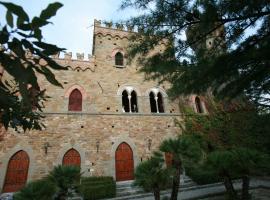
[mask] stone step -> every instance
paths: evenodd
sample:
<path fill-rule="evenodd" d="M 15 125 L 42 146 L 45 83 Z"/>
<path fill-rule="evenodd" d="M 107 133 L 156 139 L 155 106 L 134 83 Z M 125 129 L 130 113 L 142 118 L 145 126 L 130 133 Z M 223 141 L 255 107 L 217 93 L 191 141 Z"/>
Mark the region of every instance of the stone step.
<path fill-rule="evenodd" d="M 118 197 L 131 196 L 142 195 L 144 192 L 142 188 L 133 185 L 134 181 L 124 181 L 122 182 L 117 182 L 116 192 L 116 196 Z M 184 177 L 180 182 L 180 188 L 182 189 L 194 186 L 197 185 L 188 177 Z"/>

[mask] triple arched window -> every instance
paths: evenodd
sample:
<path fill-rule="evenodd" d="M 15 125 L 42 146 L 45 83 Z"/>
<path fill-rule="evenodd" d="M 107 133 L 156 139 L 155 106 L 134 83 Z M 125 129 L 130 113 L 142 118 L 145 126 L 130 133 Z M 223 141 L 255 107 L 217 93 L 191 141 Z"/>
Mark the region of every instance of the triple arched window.
<path fill-rule="evenodd" d="M 82 96 L 81 92 L 77 89 L 75 89 L 70 93 L 69 98 L 68 110 L 71 111 L 82 111 Z"/>
<path fill-rule="evenodd" d="M 129 88 L 125 89 L 122 93 L 122 108 L 123 112 L 130 112 L 128 113 L 134 112 L 138 112 L 137 95 L 135 91 L 131 88 Z"/>
<path fill-rule="evenodd" d="M 164 113 L 164 105 L 163 96 L 159 90 L 155 89 L 153 89 L 149 94 L 150 103 L 151 113 Z"/>

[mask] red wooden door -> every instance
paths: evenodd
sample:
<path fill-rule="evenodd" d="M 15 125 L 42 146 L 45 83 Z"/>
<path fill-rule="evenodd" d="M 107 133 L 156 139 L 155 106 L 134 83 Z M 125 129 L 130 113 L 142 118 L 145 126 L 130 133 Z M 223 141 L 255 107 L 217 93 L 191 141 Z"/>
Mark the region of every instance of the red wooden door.
<path fill-rule="evenodd" d="M 133 154 L 132 150 L 128 144 L 126 143 L 121 143 L 118 147 L 115 154 L 115 159 L 116 177 L 116 181 L 134 180 L 134 167 Z"/>
<path fill-rule="evenodd" d="M 71 93 L 69 97 L 69 105 L 68 110 L 71 111 L 81 111 L 82 109 L 82 96 L 81 92 L 77 89 L 74 89 Z"/>
<path fill-rule="evenodd" d="M 172 153 L 170 153 L 166 152 L 165 154 L 165 158 L 166 166 L 169 167 L 172 165 L 173 157 Z"/>
<path fill-rule="evenodd" d="M 81 160 L 80 155 L 76 150 L 72 148 L 73 149 L 68 150 L 65 154 L 63 158 L 63 160 L 62 164 L 68 166 L 76 166 L 80 167 L 81 164 Z"/>
<path fill-rule="evenodd" d="M 10 158 L 7 169 L 5 180 L 3 188 L 3 193 L 6 192 L 14 192 L 19 190 L 26 184 L 27 180 L 29 164 L 29 158 L 26 152 L 21 150 L 16 153 Z"/>

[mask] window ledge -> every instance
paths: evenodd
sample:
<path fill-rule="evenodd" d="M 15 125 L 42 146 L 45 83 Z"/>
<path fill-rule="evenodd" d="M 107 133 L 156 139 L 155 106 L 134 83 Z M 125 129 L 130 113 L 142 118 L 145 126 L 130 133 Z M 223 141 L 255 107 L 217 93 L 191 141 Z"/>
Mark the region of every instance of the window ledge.
<path fill-rule="evenodd" d="M 115 68 L 126 68 L 126 66 L 124 65 L 114 65 Z"/>

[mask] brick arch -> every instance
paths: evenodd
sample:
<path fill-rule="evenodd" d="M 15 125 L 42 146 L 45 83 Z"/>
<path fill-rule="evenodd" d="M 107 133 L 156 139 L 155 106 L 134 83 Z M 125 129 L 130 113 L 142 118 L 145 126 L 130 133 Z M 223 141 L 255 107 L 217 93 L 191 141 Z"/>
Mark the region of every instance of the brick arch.
<path fill-rule="evenodd" d="M 159 93 L 160 92 L 162 94 L 163 98 L 167 98 L 168 96 L 164 89 L 160 87 L 153 87 L 149 89 L 145 92 L 144 96 L 145 95 L 147 98 L 149 96 L 150 92 L 151 92 L 155 89 L 157 89 Z"/>
<path fill-rule="evenodd" d="M 63 157 L 62 164 L 68 166 L 76 166 L 80 167 L 81 165 L 81 158 L 80 154 L 76 149 L 72 148 L 70 149 L 65 153 Z"/>
<path fill-rule="evenodd" d="M 136 87 L 134 85 L 136 84 L 123 84 L 125 85 L 121 85 L 117 91 L 117 96 L 121 96 L 123 91 L 127 89 L 129 87 L 130 87 L 136 92 L 137 96 L 141 96 L 141 94 L 140 90 Z"/>
<path fill-rule="evenodd" d="M 115 152 L 115 157 L 116 181 L 120 181 L 133 180 L 134 178 L 134 163 L 133 152 L 131 148 L 126 142 L 121 142 L 123 143 L 119 144 Z"/>
<path fill-rule="evenodd" d="M 134 168 L 135 169 L 139 162 L 139 156 L 138 158 L 137 148 L 132 139 L 127 136 L 123 135 L 116 138 L 112 141 L 111 155 L 111 159 L 110 164 L 108 168 L 108 176 L 114 176 L 112 177 L 116 178 L 116 167 L 115 169 L 116 164 L 115 159 L 116 159 L 115 155 L 116 157 L 115 153 L 118 147 L 121 143 L 125 143 L 128 144 L 132 151 L 133 152 Z"/>
<path fill-rule="evenodd" d="M 69 98 L 69 97 L 71 93 L 74 89 L 78 89 L 81 93 L 82 94 L 82 98 L 84 101 L 87 97 L 87 94 L 84 88 L 81 86 L 77 84 L 76 84 L 72 86 L 67 89 L 64 95 L 65 98 Z"/>
<path fill-rule="evenodd" d="M 118 48 L 114 48 L 111 54 L 111 56 L 113 59 L 118 52 L 122 53 L 122 54 L 125 59 L 125 55 L 126 55 L 123 48 L 117 47 Z"/>
<path fill-rule="evenodd" d="M 66 153 L 71 149 L 73 149 L 77 151 L 79 153 L 81 162 L 80 169 L 81 167 L 81 172 L 85 174 L 83 175 L 87 175 L 87 169 L 86 162 L 85 151 L 80 145 L 76 144 L 67 144 L 63 146 L 59 149 L 59 153 L 57 157 L 56 162 L 55 161 L 54 165 L 62 165 L 63 163 L 63 158 Z"/>

